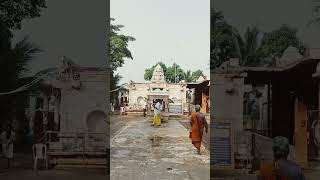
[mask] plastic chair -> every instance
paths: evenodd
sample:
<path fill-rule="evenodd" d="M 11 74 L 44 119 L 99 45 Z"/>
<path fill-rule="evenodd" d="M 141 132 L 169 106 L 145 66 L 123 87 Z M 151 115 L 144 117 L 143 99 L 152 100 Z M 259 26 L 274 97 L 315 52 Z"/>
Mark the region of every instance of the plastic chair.
<path fill-rule="evenodd" d="M 33 149 L 34 165 L 34 170 L 38 169 L 37 168 L 37 164 L 38 160 L 43 160 L 45 161 L 45 165 L 46 169 L 48 169 L 47 152 L 47 146 L 44 144 L 34 144 L 32 148 Z"/>

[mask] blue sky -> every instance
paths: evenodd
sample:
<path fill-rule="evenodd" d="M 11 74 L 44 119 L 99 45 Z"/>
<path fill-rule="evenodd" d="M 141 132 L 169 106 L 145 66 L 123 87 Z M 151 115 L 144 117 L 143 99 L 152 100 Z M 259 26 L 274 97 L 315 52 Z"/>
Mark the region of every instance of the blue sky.
<path fill-rule="evenodd" d="M 198 1 L 194 0 L 111 0 L 111 9 L 110 16 L 116 19 L 115 23 L 126 26 L 121 30 L 123 34 L 134 36 L 137 41 L 131 42 L 129 47 L 133 55 L 134 60 L 127 60 L 124 66 L 118 70 L 118 73 L 123 76 L 122 83 L 127 82 L 131 80 L 139 82 L 144 82 L 143 76 L 145 69 L 150 67 L 160 60 L 170 65 L 175 62 L 180 65 L 184 70 L 195 70 L 200 69 L 204 71 L 207 76 L 209 75 L 210 43 L 210 0 L 204 0 Z"/>

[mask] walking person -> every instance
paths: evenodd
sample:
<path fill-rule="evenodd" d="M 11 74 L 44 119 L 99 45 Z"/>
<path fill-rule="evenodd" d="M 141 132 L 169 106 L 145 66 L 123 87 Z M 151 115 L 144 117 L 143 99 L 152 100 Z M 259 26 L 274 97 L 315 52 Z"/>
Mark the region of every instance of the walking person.
<path fill-rule="evenodd" d="M 120 108 L 120 115 L 124 115 L 125 113 L 125 107 L 124 103 L 121 103 Z"/>
<path fill-rule="evenodd" d="M 0 139 L 2 143 L 2 147 L 3 157 L 7 159 L 8 164 L 7 165 L 8 168 L 10 168 L 11 159 L 13 159 L 13 145 L 15 138 L 15 134 L 13 129 L 11 125 L 8 125 L 5 131 L 1 133 Z"/>
<path fill-rule="evenodd" d="M 147 107 L 147 101 L 145 100 L 143 104 L 143 116 L 146 117 Z"/>
<path fill-rule="evenodd" d="M 274 159 L 273 163 L 267 164 L 262 165 L 261 169 L 260 170 L 260 175 L 259 179 L 264 180 L 279 180 L 277 179 L 284 180 L 305 180 L 305 178 L 301 168 L 294 162 L 287 159 L 287 158 L 289 154 L 289 143 L 288 139 L 284 137 L 279 136 L 274 138 L 272 150 L 273 150 Z"/>
<path fill-rule="evenodd" d="M 201 107 L 200 105 L 196 105 L 195 107 L 195 111 L 197 112 L 192 112 L 191 117 L 190 125 L 191 125 L 190 140 L 191 138 L 192 143 L 196 148 L 199 155 L 202 153 L 200 151 L 202 139 L 204 129 L 205 127 L 205 132 L 208 133 L 208 126 L 205 116 L 201 111 L 200 113 Z"/>
<path fill-rule="evenodd" d="M 161 114 L 162 106 L 160 102 L 158 100 L 156 104 L 154 107 L 154 117 L 153 126 L 161 126 Z"/>
<path fill-rule="evenodd" d="M 114 113 L 114 103 L 110 103 L 111 112 Z"/>

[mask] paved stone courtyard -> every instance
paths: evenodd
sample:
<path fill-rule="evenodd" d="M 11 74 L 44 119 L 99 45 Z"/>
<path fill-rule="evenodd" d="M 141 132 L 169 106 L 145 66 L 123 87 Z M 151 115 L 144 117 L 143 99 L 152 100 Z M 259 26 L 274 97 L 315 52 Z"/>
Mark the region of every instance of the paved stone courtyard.
<path fill-rule="evenodd" d="M 3 180 L 19 180 L 23 179 L 34 180 L 82 180 L 88 180 L 92 179 L 97 180 L 106 180 L 108 179 L 104 170 L 96 170 L 84 169 L 62 170 L 52 170 L 34 171 L 31 169 L 13 169 L 15 168 L 8 170 L 4 171 L 3 169 L 0 173 L 0 179 Z"/>
<path fill-rule="evenodd" d="M 74 180 L 72 179 L 79 180 L 88 180 L 93 178 L 96 180 L 107 180 L 106 169 L 94 169 L 82 168 L 76 169 L 78 168 L 72 169 L 57 169 L 41 170 L 41 166 L 39 162 L 39 170 L 35 171 L 33 169 L 33 161 L 32 157 L 28 154 L 17 154 L 13 163 L 11 169 L 6 169 L 6 161 L 2 157 L 0 160 L 0 180 L 19 180 L 23 179 L 38 180 L 44 180 L 42 179 L 51 180 Z"/>
<path fill-rule="evenodd" d="M 203 155 L 197 155 L 195 150 L 188 137 L 188 130 L 183 125 L 187 120 L 171 120 L 160 128 L 150 127 L 151 123 L 150 119 L 136 116 L 115 116 L 111 121 L 111 180 L 141 180 L 177 180 L 210 179 L 209 170 L 209 154 L 205 148 L 202 149 Z M 102 169 L 89 169 L 85 168 L 77 169 L 54 169 L 33 171 L 33 160 L 31 154 L 26 153 L 15 154 L 15 159 L 10 169 L 5 169 L 6 165 L 6 161 L 0 157 L 0 179 L 9 180 L 29 179 L 36 180 L 53 180 L 57 179 L 62 180 L 87 180 L 91 179 L 100 180 L 107 180 L 106 171 Z M 317 180 L 320 176 L 320 171 L 314 167 L 313 170 L 305 170 L 306 180 Z M 252 180 L 257 179 L 252 176 L 247 176 L 231 178 L 210 178 L 213 179 L 235 179 Z M 159 142 L 153 143 L 151 139 L 154 135 L 161 138 Z"/>
<path fill-rule="evenodd" d="M 195 150 L 188 137 L 189 134 L 187 129 L 180 123 L 176 120 L 169 120 L 168 123 L 163 123 L 163 126 L 158 128 L 152 127 L 149 119 L 141 117 L 136 117 L 136 120 L 130 121 L 122 128 L 115 133 L 111 140 L 111 180 L 193 180 L 197 180 L 210 179 L 209 152 L 203 147 L 202 151 L 203 155 L 197 155 Z M 160 137 L 160 140 L 155 142 L 151 140 L 154 137 Z"/>

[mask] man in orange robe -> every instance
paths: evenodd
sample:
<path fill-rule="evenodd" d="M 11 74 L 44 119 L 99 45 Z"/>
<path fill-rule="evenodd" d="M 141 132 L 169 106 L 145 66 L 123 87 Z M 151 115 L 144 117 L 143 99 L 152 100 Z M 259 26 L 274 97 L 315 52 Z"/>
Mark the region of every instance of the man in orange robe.
<path fill-rule="evenodd" d="M 204 127 L 207 134 L 208 132 L 208 126 L 207 122 L 205 118 L 205 115 L 201 112 L 200 111 L 201 108 L 200 105 L 196 105 L 195 109 L 196 111 L 191 114 L 191 122 L 190 120 L 191 128 L 191 132 L 190 136 L 192 143 L 197 149 L 198 154 L 201 155 L 200 150 L 202 139 L 202 138 Z"/>

